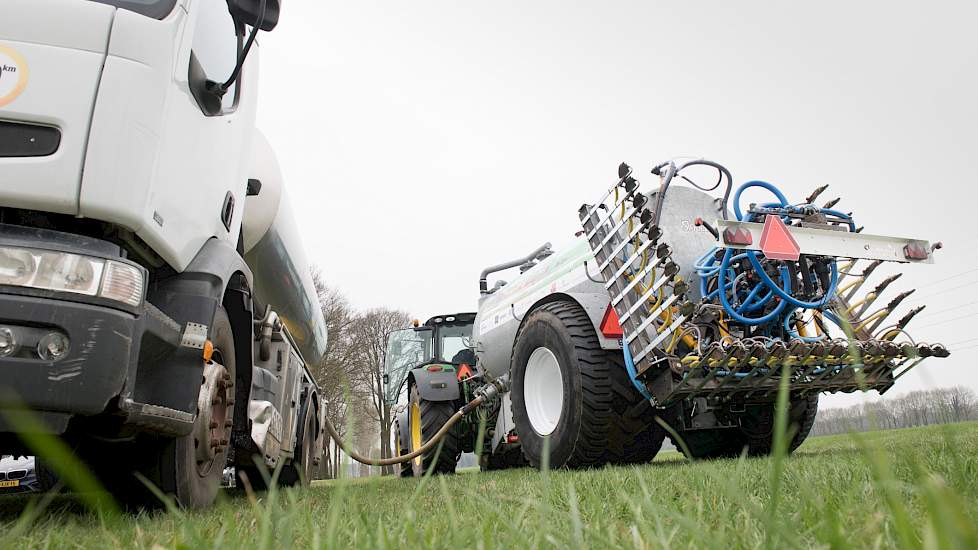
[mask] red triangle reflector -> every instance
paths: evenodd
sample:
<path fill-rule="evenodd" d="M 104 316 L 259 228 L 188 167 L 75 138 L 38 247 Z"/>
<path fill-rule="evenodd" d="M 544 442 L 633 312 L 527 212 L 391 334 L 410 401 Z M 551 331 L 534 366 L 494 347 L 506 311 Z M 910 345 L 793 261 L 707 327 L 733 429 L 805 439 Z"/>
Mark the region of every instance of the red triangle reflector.
<path fill-rule="evenodd" d="M 620 324 L 618 316 L 613 308 L 609 303 L 600 326 L 601 334 L 610 339 L 623 338 L 623 330 Z"/>
<path fill-rule="evenodd" d="M 768 259 L 796 261 L 800 258 L 800 247 L 780 217 L 776 215 L 767 215 L 765 219 L 764 225 L 760 241 L 760 249 Z"/>

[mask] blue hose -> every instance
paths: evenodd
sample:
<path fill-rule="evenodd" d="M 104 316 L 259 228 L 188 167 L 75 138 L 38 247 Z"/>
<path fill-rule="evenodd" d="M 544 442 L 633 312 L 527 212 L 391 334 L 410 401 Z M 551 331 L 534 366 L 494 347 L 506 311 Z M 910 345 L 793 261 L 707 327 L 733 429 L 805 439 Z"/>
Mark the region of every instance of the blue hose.
<path fill-rule="evenodd" d="M 622 343 L 623 347 L 623 353 L 626 370 L 633 385 L 642 396 L 647 400 L 651 401 L 653 398 L 644 385 L 637 378 L 637 373 L 630 351 L 628 344 L 623 339 Z"/>
<path fill-rule="evenodd" d="M 817 342 L 823 340 L 827 337 L 825 334 L 815 337 L 803 337 L 789 325 L 795 310 L 794 309 L 785 316 L 783 325 L 786 332 L 790 338 L 800 340 L 807 343 Z"/>
<path fill-rule="evenodd" d="M 831 276 L 829 284 L 821 299 L 814 301 L 803 301 L 793 296 L 791 274 L 785 266 L 779 269 L 781 284 L 776 283 L 762 266 L 756 251 L 749 250 L 739 251 L 734 256 L 734 249 L 726 248 L 718 265 L 716 256 L 719 249 L 715 247 L 699 258 L 694 268 L 700 277 L 700 293 L 706 301 L 718 298 L 728 316 L 735 321 L 752 326 L 763 325 L 775 320 L 790 306 L 791 310 L 784 318 L 783 323 L 788 334 L 794 336 L 790 326 L 790 314 L 798 308 L 823 310 L 835 294 L 839 276 L 836 262 L 831 262 Z M 733 196 L 733 208 L 737 221 L 744 221 L 745 216 L 740 203 L 743 192 L 754 187 L 766 189 L 774 195 L 778 202 L 763 203 L 763 208 L 779 208 L 798 212 L 812 207 L 811 205 L 791 206 L 787 199 L 777 187 L 765 181 L 753 180 L 741 185 Z M 746 258 L 761 281 L 751 289 L 735 309 L 730 303 L 727 292 L 731 290 L 738 298 L 744 296 L 728 279 L 736 278 L 731 263 Z M 855 230 L 851 216 L 835 210 L 822 208 L 820 212 L 840 219 L 848 223 L 851 231 Z M 743 314 L 760 310 L 775 298 L 779 299 L 778 305 L 770 312 L 760 317 L 749 317 Z M 717 276 L 716 290 L 709 291 L 708 280 Z M 754 215 L 748 214 L 748 222 Z"/>

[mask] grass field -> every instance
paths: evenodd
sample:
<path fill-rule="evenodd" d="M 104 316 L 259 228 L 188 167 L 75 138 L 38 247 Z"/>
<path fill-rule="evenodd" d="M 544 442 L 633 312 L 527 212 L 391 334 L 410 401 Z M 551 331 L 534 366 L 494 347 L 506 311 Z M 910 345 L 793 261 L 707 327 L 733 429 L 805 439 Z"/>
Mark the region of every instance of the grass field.
<path fill-rule="evenodd" d="M 0 544 L 11 547 L 164 548 L 251 547 L 267 548 L 566 547 L 621 548 L 730 547 L 865 547 L 978 548 L 978 422 L 956 425 L 811 439 L 783 463 L 773 458 L 688 463 L 673 451 L 663 453 L 653 464 L 588 471 L 556 471 L 544 473 L 526 469 L 484 474 L 475 472 L 422 479 L 369 478 L 320 482 L 309 488 L 252 496 L 230 492 L 209 511 L 157 513 L 134 516 L 90 513 L 70 497 L 58 497 L 41 510 L 34 498 L 0 498 Z"/>

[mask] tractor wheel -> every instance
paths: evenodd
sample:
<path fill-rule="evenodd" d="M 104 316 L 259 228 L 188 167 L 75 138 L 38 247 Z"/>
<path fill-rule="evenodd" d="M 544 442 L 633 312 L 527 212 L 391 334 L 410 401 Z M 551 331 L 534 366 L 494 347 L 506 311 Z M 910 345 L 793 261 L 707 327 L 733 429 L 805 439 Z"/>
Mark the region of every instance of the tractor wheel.
<path fill-rule="evenodd" d="M 610 427 L 605 458 L 610 464 L 637 464 L 650 462 L 660 450 L 667 433 L 655 419 L 660 415 L 632 384 L 624 364 L 623 354 L 618 351 L 607 352 L 607 359 L 609 366 L 609 377 L 613 394 L 611 404 L 613 413 L 610 417 Z"/>
<path fill-rule="evenodd" d="M 279 485 L 288 487 L 295 486 L 308 486 L 312 481 L 315 456 L 315 418 L 313 405 L 310 403 L 306 406 L 303 420 L 302 439 L 295 451 L 293 461 L 283 466 L 280 472 L 278 481 Z"/>
<path fill-rule="evenodd" d="M 424 443 L 430 440 L 456 412 L 452 402 L 435 402 L 422 399 L 416 385 L 411 388 L 409 406 L 410 448 L 412 452 L 422 447 Z M 456 429 L 451 429 L 437 446 L 410 462 L 413 477 L 422 477 L 428 470 L 435 474 L 447 474 L 454 473 L 461 453 L 461 444 Z"/>
<path fill-rule="evenodd" d="M 513 416 L 523 453 L 530 465 L 539 468 L 546 462 L 552 468 L 583 468 L 603 465 L 607 460 L 605 453 L 614 421 L 613 400 L 615 396 L 609 376 L 610 369 L 605 352 L 601 348 L 593 326 L 585 311 L 575 303 L 563 301 L 546 303 L 528 315 L 516 337 L 511 363 Z"/>
<path fill-rule="evenodd" d="M 407 434 L 402 434 L 400 420 L 396 420 L 394 424 L 395 443 L 397 447 L 397 456 L 404 456 L 410 452 L 404 443 Z M 413 477 L 412 462 L 402 463 L 398 465 L 399 471 L 399 476 L 403 478 L 408 477 Z"/>

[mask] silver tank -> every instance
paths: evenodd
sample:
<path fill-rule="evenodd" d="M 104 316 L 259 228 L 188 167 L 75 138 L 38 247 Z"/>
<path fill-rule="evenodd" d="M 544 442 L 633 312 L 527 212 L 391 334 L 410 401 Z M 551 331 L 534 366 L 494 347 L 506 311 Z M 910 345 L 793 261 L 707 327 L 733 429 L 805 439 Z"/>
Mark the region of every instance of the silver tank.
<path fill-rule="evenodd" d="M 480 363 L 492 376 L 501 376 L 509 371 L 512 351 L 516 335 L 523 318 L 538 303 L 554 293 L 561 293 L 576 301 L 588 314 L 604 349 L 621 349 L 620 340 L 605 338 L 600 332 L 600 324 L 611 299 L 603 284 L 590 280 L 583 264 L 588 263 L 592 277 L 599 278 L 590 248 L 582 236 L 572 246 L 548 257 L 495 292 L 481 297 L 473 331 L 473 340 Z M 710 194 L 692 188 L 676 185 L 668 189 L 663 206 L 660 223 L 664 241 L 671 247 L 673 260 L 680 268 L 679 275 L 691 283 L 688 297 L 699 299 L 698 284 L 694 266 L 696 261 L 716 244 L 716 239 L 703 227 L 697 227 L 694 222 L 698 216 L 711 224 L 721 216 L 718 204 Z M 515 270 L 498 273 L 498 278 L 507 279 L 515 274 Z M 654 204 L 656 193 L 650 193 L 650 204 Z"/>
<path fill-rule="evenodd" d="M 246 197 L 242 226 L 245 261 L 252 270 L 254 278 L 254 298 L 260 314 L 266 305 L 271 305 L 287 327 L 307 363 L 318 364 L 326 350 L 326 326 L 306 259 L 299 232 L 296 226 L 275 153 L 266 139 L 260 132 L 256 132 L 252 149 L 253 156 L 251 177 L 259 180 L 262 185 L 259 195 Z"/>

